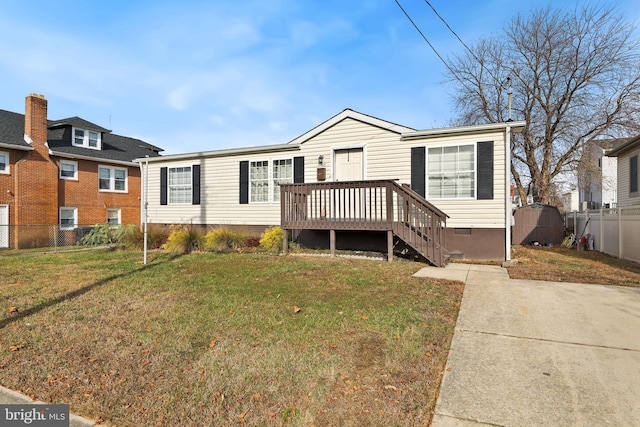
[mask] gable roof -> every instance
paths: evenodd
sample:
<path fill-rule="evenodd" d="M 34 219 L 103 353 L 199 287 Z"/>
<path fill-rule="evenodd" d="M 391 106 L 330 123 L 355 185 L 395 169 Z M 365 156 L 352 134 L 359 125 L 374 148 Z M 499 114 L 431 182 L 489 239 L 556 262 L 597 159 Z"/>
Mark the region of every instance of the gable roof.
<path fill-rule="evenodd" d="M 161 149 L 138 139 L 112 134 L 111 131 L 78 117 L 73 117 L 54 121 L 48 120 L 47 144 L 51 155 L 61 157 L 129 164 L 136 158 L 148 156 L 153 157 L 159 156 Z M 5 148 L 21 150 L 33 150 L 33 146 L 24 141 L 25 115 L 4 110 L 0 110 L 0 148 Z M 102 133 L 102 150 L 96 150 L 72 145 L 71 127 L 81 128 Z"/>
<path fill-rule="evenodd" d="M 605 153 L 609 157 L 618 157 L 627 153 L 637 148 L 640 148 L 640 135 L 636 136 L 628 139 L 627 142 Z"/>
<path fill-rule="evenodd" d="M 346 119 L 351 119 L 399 134 L 406 132 L 416 131 L 415 129 L 404 126 L 355 111 L 348 108 L 289 142 L 289 144 L 301 144 L 323 132 Z"/>

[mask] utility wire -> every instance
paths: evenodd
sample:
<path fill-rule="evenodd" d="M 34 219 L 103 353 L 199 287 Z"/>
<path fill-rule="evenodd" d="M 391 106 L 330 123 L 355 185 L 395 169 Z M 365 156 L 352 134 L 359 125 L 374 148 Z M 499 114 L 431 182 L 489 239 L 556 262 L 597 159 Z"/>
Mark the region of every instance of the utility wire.
<path fill-rule="evenodd" d="M 444 24 L 450 31 L 460 42 L 474 58 L 479 63 L 482 65 L 482 62 L 476 55 L 469 47 L 459 36 L 451 27 L 446 21 L 437 11 L 428 0 L 424 0 L 427 5 L 432 9 L 435 14 Z"/>
<path fill-rule="evenodd" d="M 454 71 L 444 59 L 438 52 L 413 20 L 408 13 L 403 7 L 398 0 L 395 0 L 395 2 L 415 28 L 437 56 L 446 67 L 451 73 L 457 79 L 462 83 L 463 83 L 457 76 L 457 75 Z"/>

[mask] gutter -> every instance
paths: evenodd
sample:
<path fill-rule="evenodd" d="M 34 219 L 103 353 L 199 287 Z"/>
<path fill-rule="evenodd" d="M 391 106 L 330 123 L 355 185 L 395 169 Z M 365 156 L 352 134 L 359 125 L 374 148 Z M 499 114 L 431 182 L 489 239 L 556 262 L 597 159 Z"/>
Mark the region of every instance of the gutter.
<path fill-rule="evenodd" d="M 88 160 L 94 162 L 99 162 L 113 164 L 128 166 L 134 166 L 135 161 L 127 161 L 108 159 L 98 157 L 94 157 L 72 154 L 61 152 L 57 152 L 49 149 L 49 155 L 59 157 L 71 159 L 84 160 Z"/>
<path fill-rule="evenodd" d="M 501 131 L 509 128 L 511 132 L 521 132 L 526 124 L 526 121 L 512 121 L 512 122 L 484 124 L 485 125 L 475 125 L 450 128 L 443 128 L 415 131 L 417 132 L 406 132 L 401 135 L 401 141 L 407 141 L 431 137 L 448 136 L 452 136 L 470 134 L 489 133 L 497 131 Z"/>
<path fill-rule="evenodd" d="M 0 143 L 0 148 L 25 151 L 32 151 L 35 149 L 31 146 L 21 146 L 12 144 Z"/>
<path fill-rule="evenodd" d="M 254 154 L 289 151 L 300 151 L 300 144 L 279 144 L 277 145 L 259 146 L 253 147 L 229 149 L 207 151 L 203 152 L 197 152 L 182 154 L 170 155 L 148 158 L 137 158 L 132 161 L 139 163 L 149 161 L 149 162 L 155 162 L 195 159 L 221 157 L 226 157 L 249 154 Z"/>

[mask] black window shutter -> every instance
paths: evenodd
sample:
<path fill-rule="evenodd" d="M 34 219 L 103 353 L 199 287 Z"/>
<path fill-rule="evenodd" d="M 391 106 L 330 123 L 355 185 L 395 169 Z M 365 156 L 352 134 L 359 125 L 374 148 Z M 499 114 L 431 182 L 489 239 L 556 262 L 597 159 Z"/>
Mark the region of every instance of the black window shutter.
<path fill-rule="evenodd" d="M 630 158 L 630 193 L 638 192 L 638 154 Z"/>
<path fill-rule="evenodd" d="M 201 183 L 200 185 L 201 177 L 201 165 L 193 165 L 192 170 L 192 205 L 200 205 L 201 193 Z"/>
<path fill-rule="evenodd" d="M 477 186 L 477 200 L 490 200 L 494 198 L 494 144 L 492 140 L 487 142 L 478 142 L 477 147 L 477 177 L 478 181 Z"/>
<path fill-rule="evenodd" d="M 167 205 L 167 195 L 168 191 L 167 184 L 167 167 L 162 167 L 160 170 L 160 204 L 163 205 Z"/>
<path fill-rule="evenodd" d="M 413 147 L 411 150 L 411 188 L 424 198 L 426 193 L 425 178 L 426 171 L 425 166 L 425 161 L 426 159 L 425 154 L 426 150 L 425 147 Z"/>
<path fill-rule="evenodd" d="M 301 157 L 294 157 L 293 162 L 293 177 L 294 183 L 304 183 L 304 157 L 300 156 Z"/>
<path fill-rule="evenodd" d="M 239 184 L 240 188 L 239 195 L 239 204 L 248 204 L 249 200 L 249 161 L 240 161 L 240 175 Z"/>

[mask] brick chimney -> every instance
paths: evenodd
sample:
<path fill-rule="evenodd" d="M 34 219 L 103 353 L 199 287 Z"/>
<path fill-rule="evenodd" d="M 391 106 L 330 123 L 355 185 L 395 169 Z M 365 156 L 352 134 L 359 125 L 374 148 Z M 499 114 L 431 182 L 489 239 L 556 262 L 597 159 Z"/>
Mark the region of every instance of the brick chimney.
<path fill-rule="evenodd" d="M 26 99 L 25 116 L 25 140 L 30 143 L 39 153 L 45 150 L 48 158 L 48 150 L 45 145 L 47 141 L 47 101 L 43 95 L 31 93 Z"/>
<path fill-rule="evenodd" d="M 34 149 L 15 164 L 15 202 L 17 231 L 15 235 L 17 246 L 22 248 L 41 245 L 50 239 L 51 226 L 59 223 L 58 191 L 59 187 L 58 166 L 49 156 L 49 150 L 47 146 L 47 102 L 43 95 L 31 94 L 26 97 L 25 116 L 25 139 Z M 36 224 L 49 226 L 31 227 Z"/>

